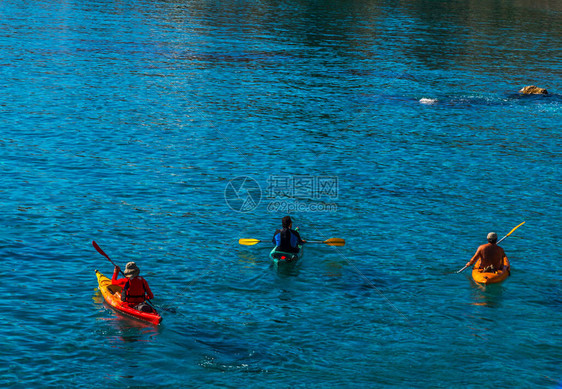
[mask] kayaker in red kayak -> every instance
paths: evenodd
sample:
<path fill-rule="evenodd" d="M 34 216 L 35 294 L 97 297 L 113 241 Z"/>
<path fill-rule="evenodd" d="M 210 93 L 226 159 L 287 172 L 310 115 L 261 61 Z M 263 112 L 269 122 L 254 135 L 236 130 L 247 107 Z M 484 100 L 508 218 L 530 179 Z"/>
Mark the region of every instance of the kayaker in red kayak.
<path fill-rule="evenodd" d="M 479 259 L 481 260 L 480 265 L 480 269 L 485 269 L 483 270 L 492 272 L 504 269 L 504 258 L 507 260 L 506 254 L 502 248 L 496 244 L 497 240 L 497 234 L 494 232 L 490 232 L 487 236 L 488 243 L 483 245 L 479 246 L 476 252 L 469 262 L 465 265 L 468 267 L 475 263 Z M 506 268 L 509 272 L 509 267 Z"/>
<path fill-rule="evenodd" d="M 272 240 L 274 245 L 276 245 L 278 251 L 286 252 L 291 253 L 298 253 L 299 251 L 298 245 L 305 243 L 307 241 L 302 240 L 299 233 L 292 229 L 292 220 L 289 215 L 282 218 L 282 229 L 275 230 L 274 236 Z"/>
<path fill-rule="evenodd" d="M 130 304 L 136 308 L 144 312 L 149 312 L 153 311 L 152 307 L 144 301 L 155 298 L 147 282 L 144 278 L 139 276 L 140 270 L 135 262 L 128 262 L 123 273 L 126 278 L 117 279 L 120 270 L 119 266 L 115 266 L 115 268 L 111 282 L 113 285 L 117 285 L 123 287 L 123 291 L 121 297 L 122 300 Z"/>

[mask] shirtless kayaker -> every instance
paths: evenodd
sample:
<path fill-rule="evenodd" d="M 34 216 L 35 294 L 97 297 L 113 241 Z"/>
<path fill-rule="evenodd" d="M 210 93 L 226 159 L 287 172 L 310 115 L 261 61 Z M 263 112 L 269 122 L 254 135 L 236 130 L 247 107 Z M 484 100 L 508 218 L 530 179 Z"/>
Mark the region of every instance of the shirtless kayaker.
<path fill-rule="evenodd" d="M 479 268 L 488 271 L 492 272 L 505 269 L 504 258 L 507 263 L 507 258 L 503 248 L 502 248 L 496 244 L 497 240 L 497 234 L 494 232 L 490 232 L 487 236 L 488 243 L 483 245 L 479 246 L 476 252 L 469 262 L 468 261 L 465 267 L 473 265 L 480 258 L 480 263 Z M 507 266 L 507 270 L 509 271 L 509 266 Z"/>

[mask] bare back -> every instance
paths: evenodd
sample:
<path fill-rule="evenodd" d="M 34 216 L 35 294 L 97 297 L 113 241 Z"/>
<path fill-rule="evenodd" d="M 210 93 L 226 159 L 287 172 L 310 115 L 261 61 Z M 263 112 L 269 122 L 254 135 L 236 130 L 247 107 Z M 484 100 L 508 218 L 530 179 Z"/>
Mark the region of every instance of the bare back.
<path fill-rule="evenodd" d="M 500 269 L 503 265 L 503 259 L 505 256 L 504 250 L 499 246 L 495 244 L 487 243 L 479 247 L 476 254 L 481 260 L 480 268 L 484 268 L 491 265 L 495 267 L 493 268 Z"/>

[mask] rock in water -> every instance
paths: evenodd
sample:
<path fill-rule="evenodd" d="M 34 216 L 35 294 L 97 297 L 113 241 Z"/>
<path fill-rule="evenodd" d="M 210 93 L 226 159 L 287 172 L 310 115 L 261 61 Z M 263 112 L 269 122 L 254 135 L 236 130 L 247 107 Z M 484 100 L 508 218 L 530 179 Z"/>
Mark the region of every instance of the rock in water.
<path fill-rule="evenodd" d="M 532 86 L 527 86 L 523 88 L 519 91 L 519 93 L 524 94 L 548 94 L 548 92 L 546 89 L 534 86 L 535 85 L 530 85 Z"/>

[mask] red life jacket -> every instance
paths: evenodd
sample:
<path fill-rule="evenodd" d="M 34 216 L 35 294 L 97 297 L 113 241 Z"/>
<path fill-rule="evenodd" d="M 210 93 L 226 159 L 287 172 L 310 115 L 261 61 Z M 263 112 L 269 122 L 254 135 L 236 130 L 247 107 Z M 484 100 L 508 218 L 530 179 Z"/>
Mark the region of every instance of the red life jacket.
<path fill-rule="evenodd" d="M 138 276 L 139 277 L 130 278 L 125 285 L 123 289 L 123 293 L 124 299 L 122 300 L 132 304 L 141 303 L 145 301 L 145 293 L 147 293 L 145 286 L 146 281 L 142 277 Z"/>

